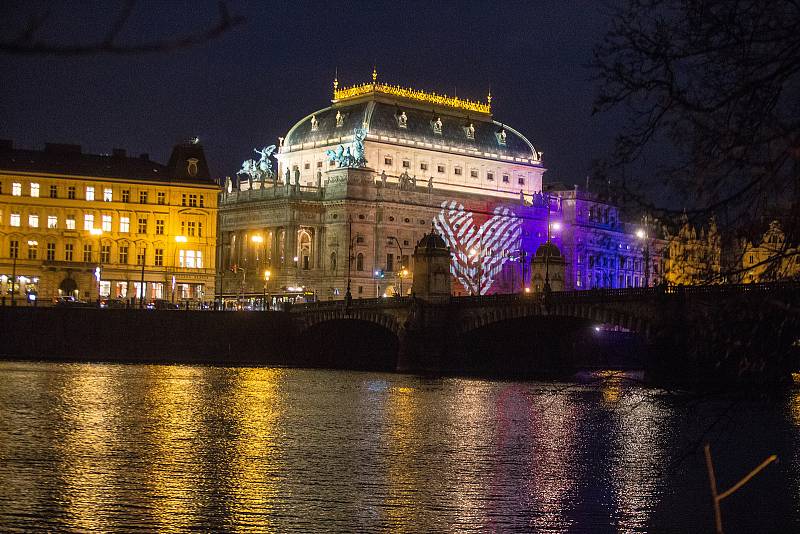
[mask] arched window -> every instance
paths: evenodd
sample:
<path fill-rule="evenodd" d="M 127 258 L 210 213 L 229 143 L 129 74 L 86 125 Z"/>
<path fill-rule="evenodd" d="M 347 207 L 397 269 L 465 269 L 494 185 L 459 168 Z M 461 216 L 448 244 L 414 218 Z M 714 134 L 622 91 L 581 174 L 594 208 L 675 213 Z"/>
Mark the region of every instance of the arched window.
<path fill-rule="evenodd" d="M 357 254 L 356 263 L 356 270 L 359 271 L 363 271 L 364 269 L 364 257 L 362 253 Z"/>
<path fill-rule="evenodd" d="M 308 231 L 302 229 L 299 233 L 299 254 L 302 267 L 305 271 L 311 268 L 312 243 L 311 236 Z"/>

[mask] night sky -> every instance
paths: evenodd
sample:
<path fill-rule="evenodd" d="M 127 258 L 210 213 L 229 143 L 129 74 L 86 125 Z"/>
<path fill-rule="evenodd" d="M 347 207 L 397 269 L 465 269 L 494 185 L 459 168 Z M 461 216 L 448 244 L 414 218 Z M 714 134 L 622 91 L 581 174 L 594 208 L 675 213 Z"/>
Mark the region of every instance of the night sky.
<path fill-rule="evenodd" d="M 522 131 L 543 154 L 548 171 L 544 180 L 584 184 L 593 159 L 607 154 L 620 118 L 608 116 L 591 117 L 591 104 L 597 89 L 589 65 L 592 49 L 608 27 L 609 8 L 597 2 L 530 1 L 517 4 L 477 2 L 269 3 L 228 1 L 230 14 L 245 16 L 246 22 L 212 41 L 186 49 L 160 53 L 124 56 L 103 54 L 74 57 L 0 55 L 0 138 L 12 138 L 18 147 L 41 148 L 45 142 L 80 143 L 87 152 L 109 153 L 115 146 L 165 162 L 174 143 L 197 135 L 206 149 L 214 177 L 236 173 L 243 159 L 255 157 L 252 148 L 275 143 L 300 118 L 329 104 L 335 68 L 342 86 L 368 81 L 374 64 L 382 81 L 483 101 L 491 87 L 494 118 Z M 138 2 L 117 43 L 136 43 L 181 35 L 216 24 L 217 2 Z M 121 4 L 108 3 L 108 11 L 96 11 L 95 3 L 67 2 L 52 10 L 38 37 L 43 40 L 71 44 L 103 37 Z M 30 4 L 18 2 L 0 9 L 12 18 L 0 23 L 0 32 L 7 37 L 21 16 L 31 11 Z"/>

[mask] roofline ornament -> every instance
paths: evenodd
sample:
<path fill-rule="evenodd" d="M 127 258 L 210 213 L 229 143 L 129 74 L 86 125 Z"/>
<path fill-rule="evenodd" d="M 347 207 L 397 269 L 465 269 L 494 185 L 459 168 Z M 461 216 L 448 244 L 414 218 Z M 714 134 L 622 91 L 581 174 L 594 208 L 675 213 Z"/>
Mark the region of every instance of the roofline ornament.
<path fill-rule="evenodd" d="M 372 93 L 377 93 L 414 100 L 431 104 L 485 114 L 491 114 L 491 92 L 487 102 L 473 101 L 456 97 L 451 97 L 444 94 L 440 95 L 434 92 L 430 93 L 425 91 L 377 82 L 377 72 L 373 69 L 373 83 L 366 83 L 349 87 L 338 88 L 338 79 L 334 82 L 333 103 L 358 97 Z"/>

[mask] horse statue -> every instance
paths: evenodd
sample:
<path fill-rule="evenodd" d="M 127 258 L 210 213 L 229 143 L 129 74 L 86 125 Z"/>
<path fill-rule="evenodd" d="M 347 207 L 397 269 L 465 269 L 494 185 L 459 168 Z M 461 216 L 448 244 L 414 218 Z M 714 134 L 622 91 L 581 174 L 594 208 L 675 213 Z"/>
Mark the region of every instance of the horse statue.
<path fill-rule="evenodd" d="M 351 144 L 346 149 L 343 145 L 339 145 L 336 150 L 326 150 L 325 154 L 329 161 L 335 162 L 339 168 L 354 167 L 365 167 L 367 163 L 363 142 L 366 137 L 366 129 L 362 128 L 356 128 L 353 130 L 354 138 Z"/>

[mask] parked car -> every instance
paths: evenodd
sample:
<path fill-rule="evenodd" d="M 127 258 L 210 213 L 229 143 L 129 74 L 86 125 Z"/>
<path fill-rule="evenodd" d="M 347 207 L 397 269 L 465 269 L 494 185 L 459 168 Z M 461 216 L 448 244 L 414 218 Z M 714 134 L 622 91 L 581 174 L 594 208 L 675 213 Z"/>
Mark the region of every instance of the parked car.
<path fill-rule="evenodd" d="M 101 300 L 101 307 L 110 309 L 115 308 L 119 309 L 120 308 L 126 308 L 127 306 L 125 301 L 121 299 L 111 299 L 108 298 Z"/>
<path fill-rule="evenodd" d="M 148 309 L 167 310 L 173 310 L 180 309 L 179 305 L 166 300 L 161 299 L 157 299 L 147 305 Z"/>
<path fill-rule="evenodd" d="M 70 296 L 66 297 L 56 297 L 54 300 L 54 305 L 57 307 L 80 307 L 84 308 L 91 307 L 95 307 L 95 305 L 75 298 Z"/>

